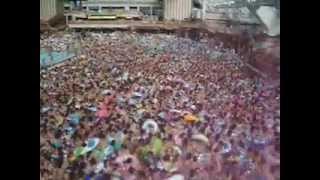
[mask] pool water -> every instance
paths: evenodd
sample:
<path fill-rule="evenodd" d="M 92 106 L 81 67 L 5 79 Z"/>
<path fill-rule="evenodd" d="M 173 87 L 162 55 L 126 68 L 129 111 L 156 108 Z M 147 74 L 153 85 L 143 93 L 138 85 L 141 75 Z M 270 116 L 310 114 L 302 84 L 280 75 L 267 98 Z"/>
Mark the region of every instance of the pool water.
<path fill-rule="evenodd" d="M 50 53 L 44 50 L 41 50 L 40 53 L 40 66 L 42 67 L 46 67 L 54 65 L 62 62 L 71 58 L 75 56 L 75 55 L 76 54 L 65 51 L 63 52 L 52 52 Z"/>

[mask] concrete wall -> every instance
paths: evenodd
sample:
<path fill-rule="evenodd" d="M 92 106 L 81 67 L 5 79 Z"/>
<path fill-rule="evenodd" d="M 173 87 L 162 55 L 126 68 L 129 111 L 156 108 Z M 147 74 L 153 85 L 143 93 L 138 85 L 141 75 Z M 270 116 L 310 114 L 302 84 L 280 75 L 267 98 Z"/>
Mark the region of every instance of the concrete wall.
<path fill-rule="evenodd" d="M 258 24 L 260 23 L 256 17 L 252 15 L 248 8 L 244 7 L 240 7 L 242 8 L 211 8 L 212 11 L 207 11 L 204 19 L 221 20 L 231 20 L 237 22 L 247 23 L 252 24 Z"/>
<path fill-rule="evenodd" d="M 183 20 L 191 17 L 192 7 L 192 0 L 164 0 L 164 19 L 167 20 Z"/>
<path fill-rule="evenodd" d="M 255 10 L 259 7 L 265 5 L 275 5 L 275 0 L 206 0 L 206 7 L 205 14 L 206 14 L 204 19 L 229 20 L 245 23 L 254 24 L 258 24 L 260 23 L 256 16 L 247 8 L 247 3 L 249 3 L 251 7 Z"/>
<path fill-rule="evenodd" d="M 63 15 L 64 8 L 63 1 L 64 0 L 40 0 L 40 19 L 47 21 L 56 16 L 57 15 Z"/>

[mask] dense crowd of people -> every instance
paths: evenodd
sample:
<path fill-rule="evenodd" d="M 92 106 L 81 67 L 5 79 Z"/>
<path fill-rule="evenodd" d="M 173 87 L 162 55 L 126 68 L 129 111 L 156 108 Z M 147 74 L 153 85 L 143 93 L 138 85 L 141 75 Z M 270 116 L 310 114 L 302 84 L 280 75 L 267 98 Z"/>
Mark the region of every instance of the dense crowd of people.
<path fill-rule="evenodd" d="M 76 42 L 81 46 L 79 54 L 74 58 L 56 67 L 40 68 L 40 176 L 42 180 L 60 179 L 83 179 L 164 180 L 223 180 L 227 179 L 256 180 L 280 179 L 280 85 L 257 76 L 253 77 L 243 72 L 243 66 L 232 57 L 237 56 L 234 50 L 223 48 L 223 43 L 212 40 L 204 40 L 196 41 L 167 34 L 131 33 L 126 32 L 100 33 L 88 32 L 83 34 L 71 33 L 58 33 L 50 35 L 41 35 L 41 48 L 50 48 L 55 51 L 66 51 Z"/>

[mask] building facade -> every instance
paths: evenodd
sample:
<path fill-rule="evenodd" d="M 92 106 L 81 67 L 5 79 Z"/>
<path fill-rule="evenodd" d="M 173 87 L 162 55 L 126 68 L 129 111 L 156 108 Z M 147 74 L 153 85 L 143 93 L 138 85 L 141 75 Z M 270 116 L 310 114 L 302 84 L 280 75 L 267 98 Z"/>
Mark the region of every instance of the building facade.
<path fill-rule="evenodd" d="M 192 0 L 164 0 L 164 5 L 163 3 L 164 9 L 164 19 L 167 20 L 175 20 L 179 21 L 191 18 L 192 8 Z"/>
<path fill-rule="evenodd" d="M 40 0 L 40 19 L 47 21 L 58 15 L 63 15 L 64 11 L 64 4 L 63 0 Z"/>
<path fill-rule="evenodd" d="M 101 12 L 105 10 L 117 10 L 115 9 L 124 10 L 137 10 L 142 12 L 147 15 L 157 15 L 162 8 L 162 5 L 159 0 L 86 0 L 88 1 L 83 1 L 82 4 L 83 10 L 90 11 L 96 11 Z M 73 5 L 69 3 L 64 5 L 65 9 L 67 10 L 71 10 L 73 9 Z"/>

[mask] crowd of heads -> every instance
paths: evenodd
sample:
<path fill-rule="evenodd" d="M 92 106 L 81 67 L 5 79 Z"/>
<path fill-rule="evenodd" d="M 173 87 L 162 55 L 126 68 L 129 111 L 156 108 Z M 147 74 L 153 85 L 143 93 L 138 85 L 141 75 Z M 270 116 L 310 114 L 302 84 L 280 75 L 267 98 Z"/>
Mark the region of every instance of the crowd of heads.
<path fill-rule="evenodd" d="M 216 180 L 223 179 L 279 179 L 280 160 L 280 85 L 257 76 L 248 76 L 243 70 L 242 64 L 232 58 L 237 55 L 234 50 L 223 48 L 223 43 L 212 40 L 196 41 L 168 34 L 132 33 L 124 32 L 102 33 L 87 32 L 82 34 L 72 33 L 60 33 L 49 35 L 41 35 L 40 43 L 42 48 L 49 47 L 55 51 L 67 51 L 70 44 L 80 41 L 82 51 L 74 58 L 58 66 L 40 70 L 40 175 L 42 179 L 137 179 L 172 179 Z"/>

